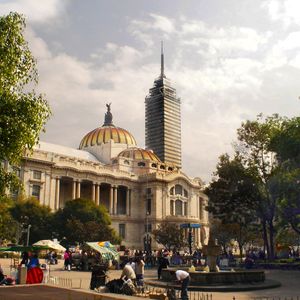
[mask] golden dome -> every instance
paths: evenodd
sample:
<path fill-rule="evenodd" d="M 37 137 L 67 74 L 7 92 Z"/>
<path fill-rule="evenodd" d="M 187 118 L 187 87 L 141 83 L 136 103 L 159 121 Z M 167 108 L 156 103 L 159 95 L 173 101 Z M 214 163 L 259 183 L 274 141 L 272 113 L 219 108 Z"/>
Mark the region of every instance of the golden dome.
<path fill-rule="evenodd" d="M 161 162 L 157 155 L 155 154 L 150 150 L 144 150 L 146 149 L 131 147 L 133 148 L 130 148 L 126 149 L 119 153 L 118 157 L 131 158 L 131 159 L 140 160 L 148 160 L 156 162 Z"/>
<path fill-rule="evenodd" d="M 118 143 L 136 146 L 136 141 L 132 134 L 127 131 L 127 130 L 111 125 L 109 126 L 103 126 L 95 129 L 84 136 L 80 143 L 79 148 L 80 149 L 87 147 L 104 144 L 109 142 L 111 140 L 115 141 L 114 142 L 114 143 Z"/>

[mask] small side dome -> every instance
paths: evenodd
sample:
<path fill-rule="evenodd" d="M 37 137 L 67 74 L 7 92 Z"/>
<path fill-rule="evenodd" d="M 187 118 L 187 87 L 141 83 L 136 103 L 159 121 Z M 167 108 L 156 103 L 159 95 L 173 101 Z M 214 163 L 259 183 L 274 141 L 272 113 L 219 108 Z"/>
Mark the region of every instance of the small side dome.
<path fill-rule="evenodd" d="M 147 150 L 140 148 L 128 148 L 119 153 L 118 157 L 129 158 L 135 160 L 149 160 L 153 162 L 157 162 L 159 163 L 161 162 L 157 155 L 152 152 L 151 150 Z"/>

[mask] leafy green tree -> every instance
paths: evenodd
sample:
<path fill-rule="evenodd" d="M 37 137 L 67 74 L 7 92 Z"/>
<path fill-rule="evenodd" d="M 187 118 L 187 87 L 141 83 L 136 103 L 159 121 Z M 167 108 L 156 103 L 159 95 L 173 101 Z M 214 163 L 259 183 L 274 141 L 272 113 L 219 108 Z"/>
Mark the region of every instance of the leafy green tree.
<path fill-rule="evenodd" d="M 165 221 L 158 225 L 158 228 L 152 231 L 152 233 L 157 243 L 162 244 L 162 245 L 169 250 L 174 249 L 179 249 L 183 247 L 187 246 L 187 241 L 184 239 L 183 232 L 178 225 L 170 222 Z"/>
<path fill-rule="evenodd" d="M 39 201 L 35 198 L 31 198 L 27 199 L 19 199 L 15 204 L 10 210 L 13 217 L 18 224 L 20 232 L 20 240 L 21 244 L 26 244 L 27 240 L 27 231 L 30 224 L 29 233 L 30 231 L 29 240 L 29 244 L 32 244 L 40 240 L 45 239 L 51 239 L 51 234 L 52 214 L 50 208 L 47 206 L 40 205 Z"/>
<path fill-rule="evenodd" d="M 276 191 L 280 199 L 279 204 L 281 223 L 287 225 L 293 229 L 299 236 L 300 232 L 300 129 L 300 117 L 290 119 L 286 119 L 283 123 L 281 130 L 274 135 L 271 141 L 271 149 L 276 152 L 277 158 L 280 163 L 280 166 L 276 175 Z"/>
<path fill-rule="evenodd" d="M 35 93 L 34 86 L 37 82 L 37 76 L 36 63 L 24 38 L 25 18 L 17 13 L 10 13 L 9 15 L 0 17 L 0 120 L 0 162 L 6 161 L 11 165 L 18 165 L 26 149 L 31 149 L 37 143 L 40 132 L 43 128 L 50 114 L 49 106 L 43 96 Z M 14 173 L 10 171 L 6 164 L 0 163 L 0 196 L 5 194 L 7 188 L 14 188 L 19 183 L 18 179 Z"/>
<path fill-rule="evenodd" d="M 255 121 L 245 121 L 238 130 L 238 143 L 236 147 L 240 154 L 243 164 L 255 179 L 256 188 L 259 192 L 259 200 L 257 210 L 257 215 L 261 222 L 264 242 L 266 247 L 269 259 L 274 258 L 274 238 L 276 231 L 275 226 L 278 216 L 278 203 L 280 199 L 278 192 L 276 190 L 276 185 L 274 185 L 276 173 L 278 169 L 278 161 L 272 149 L 271 144 L 273 137 L 281 131 L 283 124 L 286 119 L 274 114 L 273 116 L 265 118 L 260 114 Z"/>
<path fill-rule="evenodd" d="M 15 220 L 13 218 L 10 212 L 10 208 L 14 205 L 14 202 L 9 198 L 5 196 L 3 196 L 2 198 L 1 196 L 0 207 L 0 238 L 2 242 L 6 240 L 7 241 L 12 242 L 16 242 L 17 228 L 17 224 Z"/>
<path fill-rule="evenodd" d="M 106 209 L 103 205 L 97 206 L 93 201 L 80 198 L 73 200 L 67 201 L 64 208 L 59 210 L 55 213 L 54 220 L 55 227 L 52 228 L 57 234 L 59 239 L 66 238 L 65 243 L 72 244 L 80 243 L 81 244 L 88 241 L 103 241 L 108 240 L 112 243 L 120 243 L 120 238 L 110 226 L 111 224 L 111 219 Z"/>
<path fill-rule="evenodd" d="M 210 200 L 207 209 L 214 217 L 222 222 L 218 226 L 218 221 L 214 221 L 217 223 L 212 228 L 213 230 L 214 237 L 217 238 L 225 251 L 227 243 L 232 239 L 237 240 L 240 250 L 240 254 L 242 257 L 244 245 L 251 239 L 250 232 L 255 222 L 257 222 L 257 218 L 255 218 L 258 201 L 258 193 L 256 190 L 255 180 L 245 167 L 243 166 L 241 158 L 237 153 L 233 160 L 226 154 L 221 156 L 215 173 L 216 179 L 207 187 L 206 192 Z M 222 226 L 221 230 L 216 230 L 221 226 Z"/>

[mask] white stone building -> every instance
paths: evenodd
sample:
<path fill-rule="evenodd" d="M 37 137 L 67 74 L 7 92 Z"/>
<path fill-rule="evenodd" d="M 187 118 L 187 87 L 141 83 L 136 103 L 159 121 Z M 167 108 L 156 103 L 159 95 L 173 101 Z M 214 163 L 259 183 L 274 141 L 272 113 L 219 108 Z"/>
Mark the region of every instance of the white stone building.
<path fill-rule="evenodd" d="M 200 178 L 192 179 L 182 172 L 179 165 L 162 162 L 155 153 L 150 150 L 138 148 L 134 136 L 126 130 L 113 125 L 109 103 L 103 126 L 95 129 L 84 136 L 80 143 L 79 149 L 75 149 L 53 144 L 41 142 L 34 148 L 33 153 L 27 155 L 23 160 L 20 171 L 20 177 L 24 185 L 26 196 L 36 196 L 42 204 L 47 205 L 54 211 L 65 206 L 66 202 L 79 197 L 93 200 L 97 204 L 105 205 L 112 219 L 112 226 L 123 239 L 123 244 L 129 247 L 143 249 L 153 229 L 157 228 L 158 224 L 165 220 L 179 224 L 187 223 L 200 224 L 200 228 L 193 228 L 194 243 L 196 247 L 201 247 L 206 242 L 208 234 L 208 213 L 204 210 L 208 200 L 203 191 L 203 184 Z M 152 238 L 152 250 L 159 247 Z M 187 229 L 183 229 L 187 238 L 188 234 Z"/>

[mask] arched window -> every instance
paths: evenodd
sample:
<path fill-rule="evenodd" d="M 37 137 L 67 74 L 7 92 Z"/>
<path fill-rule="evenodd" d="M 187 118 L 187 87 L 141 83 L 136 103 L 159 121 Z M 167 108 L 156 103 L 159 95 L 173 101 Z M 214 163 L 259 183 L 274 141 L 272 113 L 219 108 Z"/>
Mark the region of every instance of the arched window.
<path fill-rule="evenodd" d="M 178 199 L 175 201 L 175 215 L 177 216 L 181 216 L 182 214 L 182 201 Z"/>
<path fill-rule="evenodd" d="M 173 171 L 173 168 L 172 167 L 168 167 L 168 171 Z"/>
<path fill-rule="evenodd" d="M 144 162 L 140 162 L 139 161 L 138 166 L 143 167 L 145 166 L 145 163 Z"/>
<path fill-rule="evenodd" d="M 175 195 L 179 195 L 177 194 L 182 195 L 182 186 L 178 184 L 176 184 L 175 187 Z"/>
<path fill-rule="evenodd" d="M 154 168 L 157 168 L 157 164 L 153 163 L 152 164 L 151 166 Z"/>
<path fill-rule="evenodd" d="M 165 169 L 165 167 L 166 166 L 162 165 L 161 164 L 160 169 Z"/>
<path fill-rule="evenodd" d="M 171 200 L 170 203 L 170 215 L 174 215 L 174 200 Z"/>

